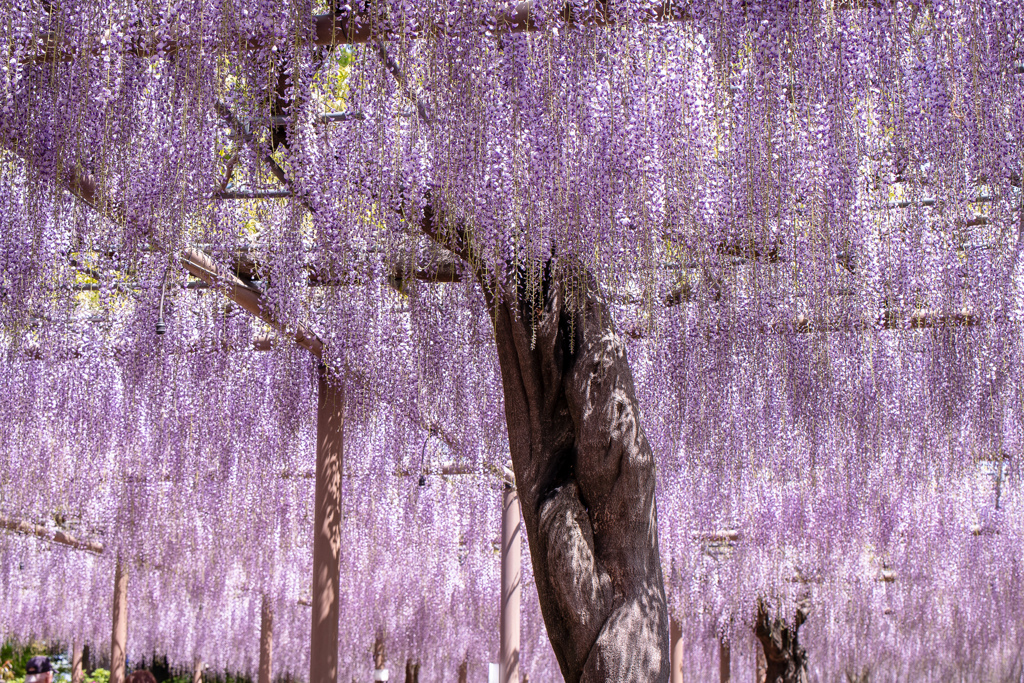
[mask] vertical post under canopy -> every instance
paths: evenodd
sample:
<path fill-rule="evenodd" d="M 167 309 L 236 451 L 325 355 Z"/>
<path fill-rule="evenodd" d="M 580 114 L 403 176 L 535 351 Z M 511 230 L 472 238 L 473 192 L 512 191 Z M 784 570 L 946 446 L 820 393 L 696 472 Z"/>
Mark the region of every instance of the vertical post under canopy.
<path fill-rule="evenodd" d="M 84 679 L 83 662 L 83 651 L 81 643 L 77 641 L 72 645 L 71 679 L 71 683 L 83 683 Z"/>
<path fill-rule="evenodd" d="M 389 681 L 389 671 L 385 666 L 387 659 L 384 634 L 383 630 L 378 630 L 375 639 L 373 647 L 374 673 L 374 682 Z"/>
<path fill-rule="evenodd" d="M 325 365 L 319 367 L 313 558 L 312 611 L 309 683 L 337 683 L 339 616 L 339 572 L 341 505 L 341 472 L 343 464 L 344 391 L 340 383 L 331 378 Z"/>
<path fill-rule="evenodd" d="M 261 622 L 260 645 L 258 677 L 258 683 L 271 683 L 272 671 L 271 665 L 272 657 L 273 627 L 273 615 L 269 597 L 265 594 L 262 599 L 261 612 Z"/>
<path fill-rule="evenodd" d="M 680 621 L 673 617 L 670 621 L 671 672 L 670 677 L 670 683 L 683 683 L 683 670 L 682 672 L 684 649 L 684 644 L 682 638 L 682 629 Z"/>
<path fill-rule="evenodd" d="M 521 580 L 521 517 L 520 504 L 516 488 L 506 481 L 503 489 L 502 508 L 502 535 L 500 632 L 499 677 L 500 683 L 519 683 Z"/>
<path fill-rule="evenodd" d="M 125 677 L 127 629 L 127 595 L 128 573 L 120 556 L 117 557 L 115 569 L 114 590 L 112 609 L 112 621 L 110 679 L 109 683 L 124 683 Z"/>
<path fill-rule="evenodd" d="M 731 650 L 729 641 L 724 636 L 720 638 L 719 646 L 720 662 L 719 660 L 720 683 L 731 683 Z"/>

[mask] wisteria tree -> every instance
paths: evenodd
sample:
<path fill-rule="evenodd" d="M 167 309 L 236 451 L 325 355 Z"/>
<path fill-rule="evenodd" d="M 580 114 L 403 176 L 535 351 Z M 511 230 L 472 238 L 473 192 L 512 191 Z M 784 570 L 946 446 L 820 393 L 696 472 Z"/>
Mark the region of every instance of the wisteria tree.
<path fill-rule="evenodd" d="M 204 0 L 151 4 L 77 0 L 20 4 L 7 13 L 10 39 L 1 52 L 5 101 L 0 133 L 14 183 L 4 196 L 4 323 L 19 354 L 49 361 L 57 352 L 31 328 L 36 319 L 84 322 L 79 291 L 95 286 L 101 311 L 124 310 L 114 292 L 138 291 L 121 331 L 144 348 L 164 349 L 195 328 L 183 305 L 189 286 L 209 286 L 249 313 L 258 347 L 295 343 L 312 355 L 320 399 L 317 478 L 327 482 L 316 505 L 314 554 L 333 560 L 334 571 L 315 577 L 314 591 L 332 593 L 337 611 L 341 429 L 358 402 L 403 406 L 426 433 L 451 432 L 450 445 L 486 442 L 486 431 L 446 413 L 443 404 L 473 402 L 465 376 L 500 377 L 508 445 L 521 500 L 541 613 L 565 680 L 661 681 L 669 676 L 669 623 L 656 501 L 655 443 L 675 488 L 660 484 L 672 515 L 687 504 L 678 472 L 711 473 L 707 488 L 729 481 L 729 498 L 706 489 L 693 497 L 709 510 L 667 528 L 723 547 L 753 543 L 759 577 L 733 599 L 763 644 L 768 675 L 788 682 L 806 676 L 806 657 L 797 637 L 807 595 L 834 548 L 804 553 L 795 535 L 811 502 L 835 517 L 845 549 L 888 544 L 896 494 L 888 489 L 867 515 L 856 500 L 870 482 L 895 481 L 917 496 L 928 477 L 961 474 L 984 453 L 1001 461 L 1019 440 L 1017 348 L 1004 340 L 1022 313 L 1019 60 L 1022 14 L 1016 4 L 990 0 L 947 2 L 469 3 L 221 3 Z M 419 317 L 433 296 L 473 334 L 454 343 Z M 367 347 L 409 351 L 405 327 L 417 345 L 413 370 L 367 352 Z M 482 340 L 495 356 L 460 368 L 450 354 Z M 313 631 L 336 641 L 336 611 L 313 616 Z M 236 341 L 226 315 L 210 329 L 228 354 Z M 154 362 L 136 351 L 135 375 Z"/>

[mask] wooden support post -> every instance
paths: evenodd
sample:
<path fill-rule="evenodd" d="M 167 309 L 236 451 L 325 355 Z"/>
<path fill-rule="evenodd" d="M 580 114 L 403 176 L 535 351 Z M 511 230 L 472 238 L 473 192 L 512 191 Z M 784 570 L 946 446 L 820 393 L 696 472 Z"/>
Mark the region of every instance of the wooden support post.
<path fill-rule="evenodd" d="M 468 662 L 465 658 L 461 663 L 458 669 L 458 683 L 468 683 Z"/>
<path fill-rule="evenodd" d="M 128 574 L 127 570 L 119 554 L 116 561 L 112 610 L 112 622 L 110 675 L 109 683 L 124 683 L 125 679 L 127 628 L 127 594 Z"/>
<path fill-rule="evenodd" d="M 344 391 L 341 385 L 332 380 L 326 367 L 321 364 L 319 372 L 313 556 L 312 603 L 309 683 L 337 683 L 339 616 L 339 571 L 341 504 L 341 474 L 343 462 Z"/>
<path fill-rule="evenodd" d="M 720 683 L 731 683 L 731 650 L 729 641 L 724 636 L 720 638 L 719 646 L 720 660 L 719 662 Z"/>
<path fill-rule="evenodd" d="M 507 481 L 503 488 L 502 511 L 501 603 L 500 616 L 500 649 L 499 658 L 501 683 L 519 683 L 520 632 L 521 576 L 521 515 L 519 498 L 515 487 Z"/>
<path fill-rule="evenodd" d="M 72 647 L 71 678 L 71 683 L 84 683 L 83 658 L 83 649 L 80 642 L 75 641 Z"/>
<path fill-rule="evenodd" d="M 197 657 L 194 660 L 194 664 L 192 676 L 192 683 L 203 683 L 203 674 L 204 664 L 201 658 Z"/>
<path fill-rule="evenodd" d="M 389 680 L 389 672 L 386 668 L 387 659 L 384 634 L 382 630 L 378 630 L 375 639 L 373 647 L 374 677 L 375 682 Z"/>
<path fill-rule="evenodd" d="M 260 645 L 258 677 L 258 683 L 271 683 L 272 673 L 273 615 L 269 597 L 265 594 L 262 599 L 261 612 L 261 622 Z"/>
<path fill-rule="evenodd" d="M 675 617 L 670 619 L 670 654 L 671 660 L 670 683 L 683 683 L 683 672 L 682 668 L 683 664 L 684 647 L 681 624 Z"/>
<path fill-rule="evenodd" d="M 418 675 L 420 667 L 420 664 L 411 658 L 407 658 L 405 669 L 405 683 L 419 683 Z"/>

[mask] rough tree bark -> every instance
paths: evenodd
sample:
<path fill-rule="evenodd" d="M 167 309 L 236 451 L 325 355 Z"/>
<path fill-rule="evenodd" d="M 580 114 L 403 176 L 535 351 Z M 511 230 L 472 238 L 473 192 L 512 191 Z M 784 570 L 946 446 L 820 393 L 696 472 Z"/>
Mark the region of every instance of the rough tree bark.
<path fill-rule="evenodd" d="M 758 607 L 757 619 L 755 625 L 755 634 L 762 645 L 766 666 L 766 674 L 764 679 L 766 683 L 807 683 L 807 658 L 805 649 L 799 644 L 798 631 L 806 619 L 807 613 L 803 607 L 798 608 L 795 617 L 795 623 L 791 626 L 778 617 L 772 617 L 762 602 Z"/>
<path fill-rule="evenodd" d="M 640 424 L 634 384 L 623 341 L 618 336 L 596 284 L 590 281 L 583 303 L 568 307 L 561 283 L 546 282 L 540 308 L 528 310 L 516 292 L 501 292 L 491 300 L 498 358 L 502 374 L 509 441 L 542 613 L 562 674 L 569 683 L 600 681 L 645 683 L 668 680 L 670 670 L 668 616 L 658 547 L 653 453 Z"/>

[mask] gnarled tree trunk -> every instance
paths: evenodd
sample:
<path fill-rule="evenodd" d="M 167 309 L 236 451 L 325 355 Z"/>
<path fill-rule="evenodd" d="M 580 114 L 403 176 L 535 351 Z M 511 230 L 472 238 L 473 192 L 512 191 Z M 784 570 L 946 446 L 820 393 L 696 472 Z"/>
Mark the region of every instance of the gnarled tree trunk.
<path fill-rule="evenodd" d="M 568 683 L 603 681 L 648 683 L 668 680 L 670 668 L 668 618 L 658 546 L 655 500 L 655 468 L 651 448 L 641 427 L 633 380 L 623 341 L 618 337 L 597 286 L 591 282 L 584 302 L 569 309 L 560 282 L 545 282 L 543 301 L 525 307 L 515 293 L 499 294 L 492 302 L 497 350 L 502 374 L 510 447 L 541 607 L 551 644 Z"/>
<path fill-rule="evenodd" d="M 807 658 L 805 649 L 799 644 L 798 631 L 806 619 L 806 612 L 802 607 L 796 611 L 795 624 L 791 626 L 779 618 L 770 616 L 767 608 L 762 602 L 758 608 L 757 620 L 755 626 L 755 633 L 763 648 L 766 664 L 765 683 L 807 683 Z"/>

